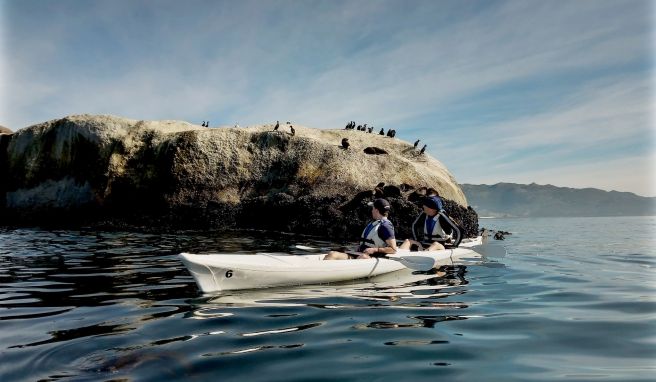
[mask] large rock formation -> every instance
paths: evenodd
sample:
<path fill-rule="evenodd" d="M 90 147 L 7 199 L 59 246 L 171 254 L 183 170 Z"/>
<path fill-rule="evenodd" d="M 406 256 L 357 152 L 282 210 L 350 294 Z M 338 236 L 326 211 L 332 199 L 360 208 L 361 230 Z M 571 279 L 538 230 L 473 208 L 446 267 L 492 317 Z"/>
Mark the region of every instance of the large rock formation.
<path fill-rule="evenodd" d="M 294 136 L 289 125 L 282 125 L 278 131 L 273 131 L 273 124 L 246 128 L 207 128 L 178 121 L 139 121 L 109 116 L 80 115 L 47 122 L 20 130 L 0 140 L 0 213 L 4 224 L 86 224 L 112 226 L 135 225 L 162 228 L 241 228 L 270 229 L 327 236 L 337 239 L 348 239 L 358 234 L 369 215 L 366 204 L 375 194 L 388 196 L 393 206 L 392 218 L 401 236 L 408 235 L 407 228 L 419 209 L 415 203 L 428 187 L 436 189 L 447 202 L 447 211 L 466 227 L 470 236 L 477 230 L 477 214 L 467 207 L 465 196 L 448 170 L 438 161 L 425 154 L 421 155 L 408 143 L 397 139 L 351 130 L 323 130 L 294 125 Z M 364 152 L 366 147 L 375 147 L 388 154 L 371 155 Z M 350 146 L 347 150 L 340 145 L 343 137 L 349 138 Z"/>

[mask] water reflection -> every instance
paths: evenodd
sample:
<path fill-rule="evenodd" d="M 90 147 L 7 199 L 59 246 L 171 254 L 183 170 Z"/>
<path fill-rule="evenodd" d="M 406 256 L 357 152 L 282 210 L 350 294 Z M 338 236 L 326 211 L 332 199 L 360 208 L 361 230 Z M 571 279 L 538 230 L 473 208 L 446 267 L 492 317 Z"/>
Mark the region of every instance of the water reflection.
<path fill-rule="evenodd" d="M 303 344 L 291 344 L 287 345 L 266 345 L 243 349 L 223 352 L 215 353 L 210 353 L 202 354 L 203 357 L 210 357 L 230 355 L 235 355 L 254 352 L 259 351 L 273 349 L 288 349 L 299 348 L 305 345 Z"/>
<path fill-rule="evenodd" d="M 382 308 L 413 311 L 431 310 L 450 311 L 467 308 L 468 304 L 452 299 L 467 292 L 467 266 L 445 266 L 426 272 L 401 271 L 368 280 L 330 284 L 243 291 L 201 296 L 192 278 L 176 256 L 180 252 L 232 251 L 245 253 L 285 251 L 300 242 L 324 248 L 332 243 L 297 238 L 217 236 L 191 233 L 158 235 L 114 232 L 87 232 L 19 230 L 10 233 L 0 231 L 0 320 L 14 328 L 0 333 L 6 356 L 0 371 L 3 380 L 25 379 L 24 369 L 34 370 L 31 379 L 52 380 L 77 378 L 100 379 L 131 379 L 135 374 L 147 380 L 149 375 L 177 378 L 198 372 L 198 366 L 189 361 L 189 349 L 199 357 L 217 359 L 277 350 L 286 351 L 305 348 L 334 319 L 339 319 L 341 313 L 365 312 Z M 376 321 L 343 325 L 344 330 L 351 328 L 431 328 L 438 322 L 458 319 L 452 315 L 415 314 L 406 317 L 410 322 Z M 390 344 L 412 346 L 406 340 L 384 341 Z"/>
<path fill-rule="evenodd" d="M 261 331 L 253 332 L 241 333 L 241 336 L 246 337 L 251 337 L 272 334 L 288 333 L 290 332 L 299 331 L 314 328 L 323 325 L 320 323 L 314 323 L 310 324 L 303 325 L 290 327 L 275 329 L 270 329 Z"/>
<path fill-rule="evenodd" d="M 296 306 L 303 305 L 326 309 L 346 308 L 353 305 L 335 304 L 318 304 L 313 300 L 335 297 L 350 298 L 368 302 L 370 306 L 380 306 L 382 302 L 392 307 L 416 306 L 446 306 L 463 308 L 467 305 L 451 302 L 445 305 L 433 300 L 466 293 L 465 287 L 468 283 L 465 277 L 468 269 L 463 265 L 457 266 L 445 266 L 426 272 L 404 270 L 362 281 L 354 281 L 323 285 L 314 285 L 291 287 L 282 287 L 253 290 L 229 291 L 219 293 L 194 300 L 201 308 L 196 309 L 194 315 L 202 318 L 210 308 L 206 305 L 217 307 L 225 306 L 234 307 L 265 306 Z"/>
<path fill-rule="evenodd" d="M 298 242 L 320 248 L 336 244 L 291 236 L 198 234 L 191 232 L 157 235 L 111 232 L 0 230 L 0 377 L 1 381 L 48 380 L 213 380 L 218 379 L 269 380 L 358 380 L 379 379 L 566 380 L 568 376 L 586 378 L 603 374 L 614 380 L 653 380 L 653 339 L 644 333 L 654 333 L 653 271 L 656 265 L 652 232 L 639 228 L 646 223 L 654 226 L 652 218 L 623 220 L 583 219 L 577 234 L 571 236 L 571 226 L 558 219 L 536 221 L 504 220 L 502 228 L 518 233 L 507 240 L 509 254 L 500 262 L 495 259 L 477 259 L 425 273 L 404 271 L 356 282 L 203 295 L 175 255 L 181 251 L 279 252 Z M 612 244 L 619 233 L 636 240 L 621 240 L 622 245 Z M 325 364 L 338 365 L 325 373 Z"/>
<path fill-rule="evenodd" d="M 191 363 L 187 361 L 186 356 L 182 353 L 166 351 L 148 350 L 130 351 L 132 350 L 123 351 L 117 356 L 109 356 L 105 354 L 92 356 L 83 361 L 79 367 L 83 372 L 95 375 L 110 374 L 116 381 L 122 374 L 127 375 L 139 368 L 144 369 L 150 367 L 155 368 L 161 372 L 161 378 L 166 379 L 166 376 L 172 376 L 188 375 L 192 368 Z"/>
<path fill-rule="evenodd" d="M 407 322 L 403 323 L 397 322 L 383 322 L 377 321 L 371 322 L 365 325 L 357 325 L 353 328 L 360 329 L 368 328 L 379 329 L 387 329 L 410 328 L 434 328 L 437 323 L 442 322 L 458 320 L 464 320 L 468 318 L 467 316 L 451 315 L 447 315 L 443 316 L 415 316 L 407 317 L 417 322 Z"/>

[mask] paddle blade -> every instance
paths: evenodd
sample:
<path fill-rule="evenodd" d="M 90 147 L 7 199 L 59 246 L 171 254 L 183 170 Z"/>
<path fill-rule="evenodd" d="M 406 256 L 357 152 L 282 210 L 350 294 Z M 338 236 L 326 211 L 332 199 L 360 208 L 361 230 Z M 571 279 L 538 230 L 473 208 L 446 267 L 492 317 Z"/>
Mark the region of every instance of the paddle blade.
<path fill-rule="evenodd" d="M 405 266 L 410 269 L 422 271 L 427 271 L 433 268 L 435 263 L 433 259 L 429 257 L 417 256 L 386 256 L 385 258 L 402 263 Z"/>
<path fill-rule="evenodd" d="M 484 244 L 476 246 L 469 248 L 472 250 L 483 256 L 493 258 L 500 258 L 504 257 L 507 253 L 505 247 L 501 245 L 489 244 Z"/>

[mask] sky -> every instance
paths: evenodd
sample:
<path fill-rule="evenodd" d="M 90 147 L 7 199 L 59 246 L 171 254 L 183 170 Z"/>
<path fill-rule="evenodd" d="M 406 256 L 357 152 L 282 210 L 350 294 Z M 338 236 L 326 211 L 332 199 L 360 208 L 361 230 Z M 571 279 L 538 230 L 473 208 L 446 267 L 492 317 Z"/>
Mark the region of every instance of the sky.
<path fill-rule="evenodd" d="M 387 130 L 393 127 L 399 139 L 427 144 L 427 153 L 444 163 L 459 183 L 490 184 L 501 182 L 551 184 L 556 186 L 624 191 L 656 197 L 656 129 L 655 122 L 656 2 L 635 0 L 522 1 L 314 0 L 227 1 L 63 0 L 0 0 L 0 124 L 14 130 L 73 114 L 108 114 L 142 120 L 182 120 L 198 124 L 209 119 L 212 125 L 249 125 L 288 121 L 315 128 L 342 128 L 351 120 Z"/>

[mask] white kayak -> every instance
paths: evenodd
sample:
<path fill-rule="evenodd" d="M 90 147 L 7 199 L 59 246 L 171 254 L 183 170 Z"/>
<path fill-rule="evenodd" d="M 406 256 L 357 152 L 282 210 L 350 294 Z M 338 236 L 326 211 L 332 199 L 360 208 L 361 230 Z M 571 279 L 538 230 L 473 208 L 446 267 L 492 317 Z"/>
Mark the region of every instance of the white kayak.
<path fill-rule="evenodd" d="M 403 262 L 382 258 L 322 261 L 326 254 L 315 254 L 295 255 L 275 253 L 235 254 L 224 253 L 210 254 L 199 254 L 181 253 L 180 258 L 190 272 L 202 292 L 207 293 L 230 290 L 265 288 L 270 287 L 328 283 L 374 277 L 407 268 Z M 464 240 L 458 248 L 427 252 L 414 252 L 399 250 L 395 256 L 413 258 L 419 257 L 433 259 L 435 266 L 449 264 L 456 258 L 478 255 L 476 248 L 481 245 L 481 237 Z"/>

